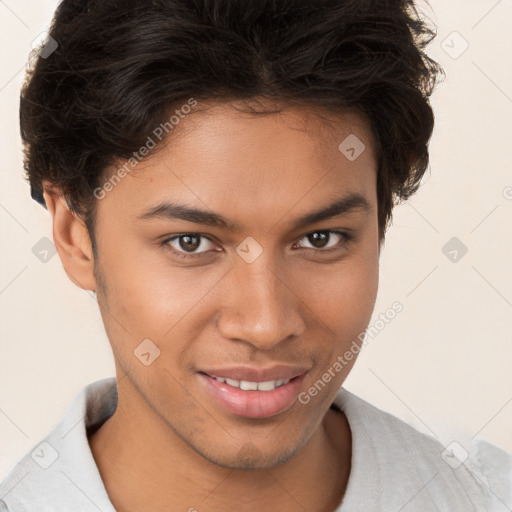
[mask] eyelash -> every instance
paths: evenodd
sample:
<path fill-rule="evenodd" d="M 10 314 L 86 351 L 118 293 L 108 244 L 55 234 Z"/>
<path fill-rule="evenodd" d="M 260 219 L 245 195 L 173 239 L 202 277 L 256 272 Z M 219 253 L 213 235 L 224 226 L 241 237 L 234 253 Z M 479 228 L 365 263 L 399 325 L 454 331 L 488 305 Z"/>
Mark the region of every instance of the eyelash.
<path fill-rule="evenodd" d="M 206 238 L 208 240 L 213 243 L 213 241 L 207 236 L 201 233 L 194 233 L 183 233 L 167 238 L 161 243 L 165 250 L 169 250 L 174 255 L 183 260 L 188 260 L 202 256 L 209 251 L 198 253 L 185 253 L 177 250 L 170 246 L 169 242 L 176 240 L 183 236 L 190 235 Z M 344 231 L 334 230 L 317 230 L 308 233 L 302 236 L 299 241 L 306 237 L 315 233 L 326 233 L 339 235 L 342 238 L 341 245 L 335 247 L 331 247 L 327 249 L 322 249 L 306 248 L 306 249 L 318 252 L 325 252 L 329 253 L 338 249 L 352 241 L 355 236 Z"/>

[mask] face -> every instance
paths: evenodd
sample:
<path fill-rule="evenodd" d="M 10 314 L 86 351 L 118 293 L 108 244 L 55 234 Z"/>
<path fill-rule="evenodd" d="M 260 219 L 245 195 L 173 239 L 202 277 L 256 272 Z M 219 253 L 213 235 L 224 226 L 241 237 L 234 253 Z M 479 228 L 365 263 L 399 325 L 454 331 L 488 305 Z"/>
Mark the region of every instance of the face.
<path fill-rule="evenodd" d="M 379 252 L 376 186 L 377 164 L 369 128 L 361 118 L 347 115 L 329 123 L 297 108 L 263 116 L 246 115 L 219 103 L 206 111 L 195 112 L 181 121 L 185 129 L 172 134 L 166 145 L 138 165 L 98 202 L 97 226 L 98 276 L 97 297 L 119 374 L 125 372 L 132 391 L 119 398 L 125 409 L 160 422 L 197 453 L 216 464 L 233 468 L 269 468 L 290 459 L 313 436 L 356 358 L 335 365 L 369 324 L 377 293 Z M 364 143 L 366 149 L 354 160 L 337 148 L 351 134 Z"/>

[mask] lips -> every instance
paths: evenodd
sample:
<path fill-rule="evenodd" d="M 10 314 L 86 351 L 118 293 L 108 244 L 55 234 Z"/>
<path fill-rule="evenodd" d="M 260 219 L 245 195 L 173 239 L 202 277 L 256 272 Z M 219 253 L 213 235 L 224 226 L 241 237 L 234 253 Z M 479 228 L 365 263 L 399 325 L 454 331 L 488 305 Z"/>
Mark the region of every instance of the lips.
<path fill-rule="evenodd" d="M 213 378 L 219 378 L 252 382 L 260 382 L 280 380 L 289 380 L 305 373 L 309 370 L 309 367 L 279 365 L 265 369 L 261 369 L 250 367 L 238 367 L 218 369 L 205 369 L 200 372 L 206 374 Z"/>
<path fill-rule="evenodd" d="M 244 367 L 205 370 L 198 373 L 199 378 L 205 387 L 206 392 L 224 411 L 234 415 L 249 418 L 267 418 L 288 410 L 296 400 L 300 390 L 302 382 L 309 368 L 285 366 L 275 366 L 267 369 Z"/>

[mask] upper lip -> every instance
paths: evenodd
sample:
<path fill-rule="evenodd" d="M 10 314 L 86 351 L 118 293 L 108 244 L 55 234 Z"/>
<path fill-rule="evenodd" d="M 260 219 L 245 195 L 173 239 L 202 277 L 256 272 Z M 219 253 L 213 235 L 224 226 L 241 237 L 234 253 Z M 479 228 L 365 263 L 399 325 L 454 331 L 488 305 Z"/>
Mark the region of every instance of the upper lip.
<path fill-rule="evenodd" d="M 307 372 L 310 368 L 301 366 L 280 365 L 267 368 L 257 368 L 244 366 L 214 369 L 205 369 L 200 371 L 212 377 L 226 378 L 240 381 L 259 382 L 263 382 L 277 380 L 287 380 L 301 375 Z"/>

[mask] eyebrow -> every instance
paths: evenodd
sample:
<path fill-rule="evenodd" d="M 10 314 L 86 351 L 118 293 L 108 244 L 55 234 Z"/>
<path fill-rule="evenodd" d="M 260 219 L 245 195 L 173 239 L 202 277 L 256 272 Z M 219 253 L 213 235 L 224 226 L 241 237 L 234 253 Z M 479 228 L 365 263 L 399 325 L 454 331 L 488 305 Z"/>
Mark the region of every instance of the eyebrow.
<path fill-rule="evenodd" d="M 180 204 L 167 202 L 163 202 L 145 210 L 136 218 L 142 220 L 158 219 L 173 220 L 177 219 L 193 223 L 207 225 L 227 229 L 233 231 L 241 231 L 240 224 L 231 221 L 219 214 L 212 212 Z M 308 213 L 294 220 L 292 224 L 293 228 L 295 229 L 338 216 L 348 214 L 356 210 L 360 210 L 367 213 L 373 209 L 368 199 L 364 195 L 357 193 L 351 193 L 325 206 Z"/>

